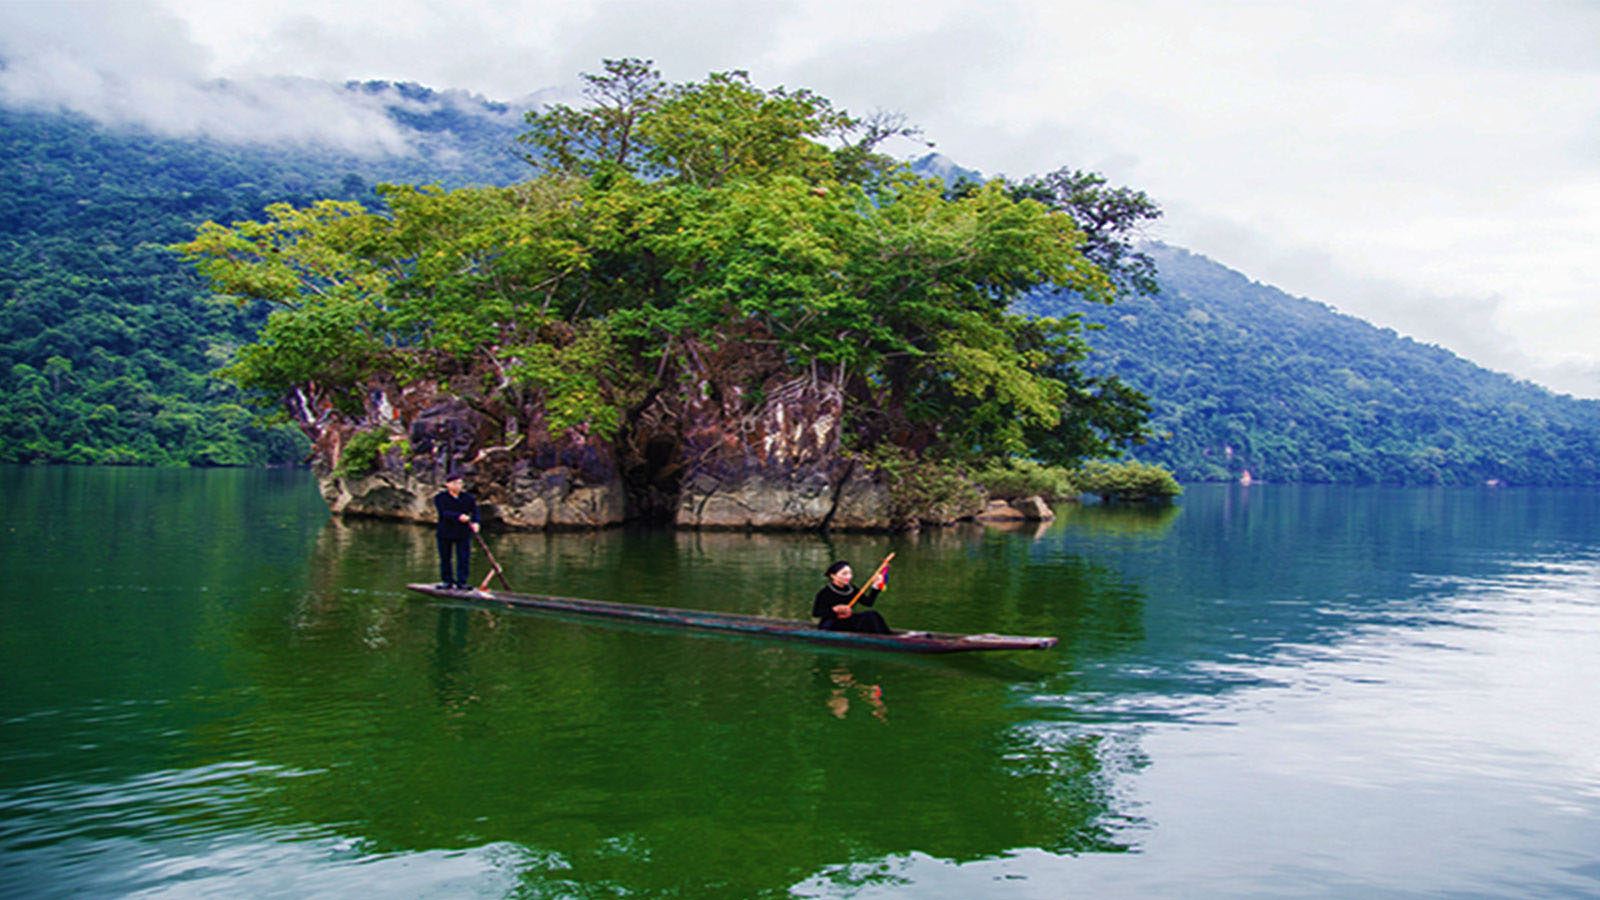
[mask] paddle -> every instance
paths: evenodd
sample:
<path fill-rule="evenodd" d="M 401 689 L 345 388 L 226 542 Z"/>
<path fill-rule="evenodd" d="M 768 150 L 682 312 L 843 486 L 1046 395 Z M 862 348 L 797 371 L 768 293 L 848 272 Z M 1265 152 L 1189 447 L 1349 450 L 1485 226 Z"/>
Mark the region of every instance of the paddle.
<path fill-rule="evenodd" d="M 864 586 L 846 606 L 853 607 L 856 603 L 864 594 L 874 579 L 886 569 L 890 562 L 894 557 L 896 553 L 891 552 L 880 564 L 872 577 L 867 580 L 867 586 Z"/>
<path fill-rule="evenodd" d="M 485 590 L 494 576 L 498 575 L 502 584 L 508 592 L 512 589 L 504 575 L 503 571 L 481 536 L 475 530 L 474 535 L 492 568 L 477 588 L 478 592 Z"/>

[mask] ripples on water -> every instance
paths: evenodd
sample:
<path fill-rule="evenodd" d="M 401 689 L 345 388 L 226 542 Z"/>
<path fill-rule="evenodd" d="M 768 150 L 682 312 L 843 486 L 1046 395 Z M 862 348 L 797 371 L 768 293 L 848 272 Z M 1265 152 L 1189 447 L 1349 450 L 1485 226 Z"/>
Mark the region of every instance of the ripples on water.
<path fill-rule="evenodd" d="M 0 897 L 678 897 L 1447 896 L 1600 897 L 1600 569 L 1593 493 L 1195 488 L 1175 511 L 1070 510 L 1042 532 L 960 529 L 912 538 L 700 535 L 500 535 L 497 552 L 527 590 L 781 615 L 807 598 L 827 560 L 901 553 L 883 609 L 894 623 L 934 629 L 1060 634 L 1058 651 L 1009 657 L 903 658 L 430 605 L 393 589 L 432 568 L 425 530 L 326 521 L 305 484 L 234 473 L 157 474 L 149 497 L 126 472 L 105 484 L 89 471 L 5 474 L 23 510 L 63 494 L 172 523 L 157 554 L 51 508 L 43 578 L 6 594 L 12 624 L 0 637 Z"/>
<path fill-rule="evenodd" d="M 1035 744 L 1022 758 L 1034 763 L 1092 734 L 1106 747 L 1096 771 L 1112 785 L 1117 813 L 1100 820 L 1139 857 L 1063 855 L 1025 849 L 991 859 L 963 863 L 912 853 L 824 873 L 797 886 L 798 896 L 925 896 L 993 896 L 1046 898 L 1091 893 L 1116 896 L 1600 897 L 1600 704 L 1600 558 L 1577 552 L 1545 560 L 1483 560 L 1504 571 L 1496 576 L 1421 576 L 1407 599 L 1349 598 L 1317 607 L 1342 636 L 1329 642 L 1280 643 L 1268 654 L 1196 662 L 1177 673 L 1142 664 L 1117 672 L 1118 678 L 1148 679 L 1162 689 L 1101 694 L 1034 693 L 1027 701 L 1050 719 L 1023 726 Z"/>
<path fill-rule="evenodd" d="M 469 850 L 390 854 L 374 853 L 360 839 L 340 836 L 333 828 L 261 827 L 256 803 L 269 802 L 277 780 L 308 775 L 244 761 L 191 769 L 156 772 L 118 783 L 48 783 L 9 793 L 0 807 L 6 819 L 0 835 L 8 854 L 2 870 L 10 897 L 280 897 L 339 898 L 392 892 L 408 896 L 503 897 L 516 882 L 516 873 L 539 862 L 516 846 L 486 846 Z"/>

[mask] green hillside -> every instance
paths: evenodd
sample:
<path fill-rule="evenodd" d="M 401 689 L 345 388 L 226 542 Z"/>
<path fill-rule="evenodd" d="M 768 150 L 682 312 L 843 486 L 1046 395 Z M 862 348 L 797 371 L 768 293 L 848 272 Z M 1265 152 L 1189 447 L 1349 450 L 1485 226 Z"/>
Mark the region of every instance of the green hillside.
<path fill-rule="evenodd" d="M 393 100 L 391 116 L 415 138 L 411 155 L 371 158 L 320 148 L 227 144 L 108 129 L 79 116 L 0 109 L 0 249 L 0 462 L 95 462 L 129 464 L 254 465 L 296 463 L 305 455 L 304 439 L 292 427 L 262 428 L 239 403 L 236 390 L 208 375 L 257 331 L 265 312 L 215 303 L 191 267 L 165 247 L 192 238 L 200 222 L 258 218 L 269 202 L 306 204 L 328 196 L 374 203 L 373 187 L 380 181 L 462 184 L 512 181 L 526 169 L 510 149 L 522 118 L 500 106 L 408 85 L 349 85 L 351 91 Z"/>
<path fill-rule="evenodd" d="M 1420 343 L 1254 281 L 1205 257 L 1172 247 L 1149 248 L 1160 270 L 1161 293 L 1153 297 L 1126 297 L 1113 307 L 1089 309 L 1085 317 L 1105 327 L 1091 336 L 1100 370 L 1113 372 L 1152 397 L 1155 430 L 1169 436 L 1137 450 L 1134 456 L 1170 467 L 1183 481 L 1233 479 L 1248 471 L 1255 480 L 1275 481 L 1425 484 L 1478 484 L 1495 479 L 1508 484 L 1600 484 L 1600 402 L 1574 399 L 1475 365 L 1439 347 Z M 1029 303 L 1039 313 L 1084 308 L 1070 299 L 1035 296 Z"/>
<path fill-rule="evenodd" d="M 209 375 L 260 329 L 265 310 L 218 303 L 168 245 L 192 239 L 200 222 L 260 218 L 270 202 L 305 205 L 322 198 L 355 199 L 374 207 L 377 183 L 508 184 L 530 174 L 513 149 L 523 118 L 504 106 L 409 85 L 369 83 L 347 89 L 385 102 L 415 150 L 404 156 L 364 157 L 325 148 L 227 144 L 110 129 L 73 115 L 0 109 L 0 314 L 0 462 L 103 462 L 129 464 L 252 465 L 296 463 L 305 456 L 304 441 L 294 428 L 258 426 L 233 387 Z M 1180 248 L 1151 248 L 1163 289 L 1157 297 L 1127 296 L 1110 308 L 1037 294 L 1027 304 L 1040 313 L 1080 312 L 1105 328 L 1090 335 L 1100 372 L 1111 372 L 1152 397 L 1156 430 L 1169 436 L 1137 450 L 1135 456 L 1167 466 L 1185 480 L 1237 478 L 1245 471 L 1260 480 L 1417 483 L 1600 483 L 1600 403 L 1559 396 L 1261 284 Z M 918 161 L 931 175 L 978 177 L 937 156 Z"/>

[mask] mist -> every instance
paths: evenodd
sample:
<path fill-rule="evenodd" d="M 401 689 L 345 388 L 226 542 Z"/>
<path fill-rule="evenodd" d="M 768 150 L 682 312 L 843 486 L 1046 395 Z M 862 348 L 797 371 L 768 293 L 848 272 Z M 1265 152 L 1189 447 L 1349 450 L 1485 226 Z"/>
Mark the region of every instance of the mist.
<path fill-rule="evenodd" d="M 521 110 L 491 111 L 478 96 L 463 91 L 439 91 L 422 100 L 393 90 L 373 90 L 301 77 L 284 76 L 208 77 L 209 53 L 189 38 L 183 22 L 162 11 L 136 4 L 102 3 L 0 4 L 0 104 L 15 108 L 76 113 L 110 126 L 142 128 L 169 137 L 208 138 L 231 143 L 316 145 L 363 156 L 412 154 L 426 137 L 393 121 L 392 109 L 424 113 L 443 106 L 490 118 L 520 120 Z M 84 17 L 93 17 L 93 27 L 84 27 Z"/>
<path fill-rule="evenodd" d="M 1591 3 L 1516 4 L 1433 0 L 1256 3 L 1072 0 L 978 5 L 967 0 L 812 0 L 797 2 L 557 0 L 346 0 L 338 5 L 240 0 L 3 0 L 0 11 L 0 104 L 77 112 L 101 122 L 229 141 L 314 143 L 364 155 L 413 153 L 430 138 L 396 124 L 391 112 L 417 100 L 343 87 L 351 78 L 411 82 L 451 88 L 425 103 L 458 103 L 473 114 L 514 116 L 545 98 L 573 102 L 578 73 L 597 70 L 603 57 L 652 58 L 670 81 L 694 80 L 712 71 L 746 68 L 758 85 L 812 88 L 852 112 L 898 111 L 960 166 L 1019 178 L 1071 165 L 1149 193 L 1167 211 L 1149 237 L 1210 256 L 1253 277 L 1491 366 L 1581 396 L 1600 398 L 1600 326 L 1594 312 L 1593 249 L 1600 234 L 1600 8 Z M 491 113 L 478 97 L 508 101 L 507 113 Z"/>

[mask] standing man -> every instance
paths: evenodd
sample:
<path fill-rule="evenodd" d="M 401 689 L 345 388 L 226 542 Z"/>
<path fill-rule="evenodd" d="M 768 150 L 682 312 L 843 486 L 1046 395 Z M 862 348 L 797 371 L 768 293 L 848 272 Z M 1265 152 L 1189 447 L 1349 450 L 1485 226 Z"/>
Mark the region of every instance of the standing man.
<path fill-rule="evenodd" d="M 472 536 L 480 530 L 479 510 L 474 495 L 463 492 L 464 478 L 460 471 L 447 474 L 444 490 L 434 495 L 433 502 L 438 514 L 436 538 L 440 560 L 441 583 L 437 586 L 442 589 L 468 589 L 471 543 Z M 452 574 L 452 554 L 454 558 L 454 571 Z"/>

